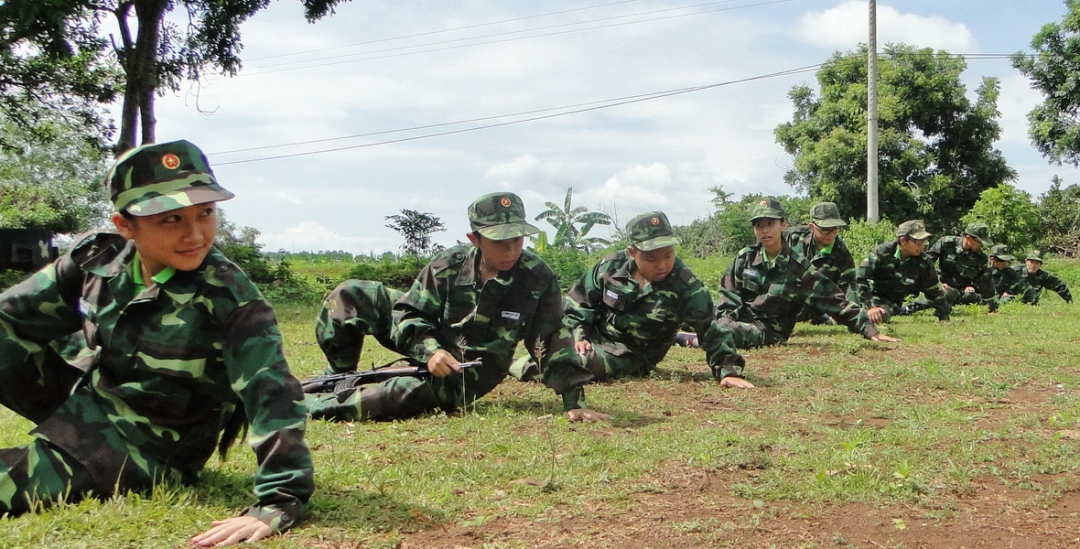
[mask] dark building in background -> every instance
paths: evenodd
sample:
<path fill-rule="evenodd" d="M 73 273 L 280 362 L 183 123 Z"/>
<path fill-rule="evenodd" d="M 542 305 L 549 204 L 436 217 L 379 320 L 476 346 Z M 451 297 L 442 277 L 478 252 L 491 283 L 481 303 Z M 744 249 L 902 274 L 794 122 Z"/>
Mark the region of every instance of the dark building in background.
<path fill-rule="evenodd" d="M 29 229 L 0 229 L 0 269 L 16 270 L 29 272 L 38 270 L 58 257 L 58 248 L 53 245 L 53 233 L 47 230 Z"/>

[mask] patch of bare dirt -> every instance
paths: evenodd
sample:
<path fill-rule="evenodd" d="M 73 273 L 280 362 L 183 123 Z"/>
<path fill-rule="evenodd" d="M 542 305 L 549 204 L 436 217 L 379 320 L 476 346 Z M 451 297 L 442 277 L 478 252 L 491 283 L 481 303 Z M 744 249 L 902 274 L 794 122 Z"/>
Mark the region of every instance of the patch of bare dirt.
<path fill-rule="evenodd" d="M 945 511 L 906 506 L 874 507 L 860 503 L 824 506 L 748 501 L 731 495 L 731 485 L 739 480 L 726 473 L 697 470 L 685 467 L 669 467 L 654 478 L 644 480 L 645 488 L 631 504 L 618 508 L 553 508 L 536 520 L 501 515 L 473 528 L 452 525 L 430 526 L 406 536 L 401 548 L 467 548 L 504 545 L 544 548 L 579 547 L 647 548 L 706 547 L 750 547 L 819 548 L 829 547 L 950 548 L 1044 548 L 1080 546 L 1080 495 L 1071 476 L 1045 476 L 1039 482 L 1057 486 L 1064 482 L 1072 486 L 1051 502 L 1042 501 L 1046 492 L 1006 487 L 992 479 L 976 484 Z"/>

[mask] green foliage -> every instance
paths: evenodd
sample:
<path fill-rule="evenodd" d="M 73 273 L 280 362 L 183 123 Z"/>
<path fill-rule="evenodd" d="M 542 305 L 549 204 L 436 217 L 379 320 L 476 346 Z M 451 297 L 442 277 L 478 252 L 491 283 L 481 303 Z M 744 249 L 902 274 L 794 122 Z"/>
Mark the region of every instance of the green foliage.
<path fill-rule="evenodd" d="M 237 264 L 260 289 L 271 303 L 281 303 L 299 301 L 304 302 L 319 301 L 328 291 L 327 284 L 333 287 L 332 281 L 314 277 L 299 275 L 293 272 L 289 259 L 280 254 L 278 259 L 272 262 L 262 252 L 262 245 L 256 242 L 260 234 L 258 230 L 251 227 L 238 227 L 226 218 L 224 210 L 219 208 L 219 229 L 215 245 L 232 261 Z"/>
<path fill-rule="evenodd" d="M 113 101 L 123 89 L 120 136 L 116 149 L 122 151 L 134 147 L 141 117 L 141 143 L 154 142 L 153 96 L 161 90 L 179 90 L 183 80 L 199 80 L 208 69 L 233 76 L 241 67 L 239 53 L 243 47 L 238 27 L 247 19 L 270 4 L 269 0 L 222 1 L 218 0 L 146 1 L 88 0 L 66 1 L 8 0 L 0 4 L 0 75 L 0 109 L 32 129 L 35 112 L 8 99 L 23 94 L 52 99 L 48 109 L 104 126 L 96 108 Z M 333 12 L 333 7 L 342 0 L 302 0 L 308 20 L 313 21 Z M 185 10 L 189 24 L 178 25 L 167 22 L 166 13 L 178 8 Z M 119 27 L 114 34 L 101 28 L 101 21 L 115 21 Z M 117 56 L 112 64 L 106 60 L 109 55 Z"/>
<path fill-rule="evenodd" d="M 1032 88 L 1042 92 L 1045 100 L 1028 113 L 1029 135 L 1036 149 L 1053 163 L 1080 165 L 1080 122 L 1075 114 L 1080 106 L 1080 94 L 1077 89 L 1076 76 L 1080 71 L 1080 0 L 1065 0 L 1068 10 L 1060 23 L 1050 23 L 1042 27 L 1032 39 L 1031 46 L 1035 53 L 1018 52 L 1012 56 L 1013 66 L 1030 79 Z"/>
<path fill-rule="evenodd" d="M 385 226 L 401 234 L 405 241 L 400 249 L 407 255 L 416 256 L 429 255 L 440 250 L 442 246 L 432 243 L 431 238 L 432 233 L 446 231 L 443 222 L 436 216 L 430 213 L 407 209 L 402 209 L 400 215 L 385 216 L 385 219 L 393 221 Z"/>
<path fill-rule="evenodd" d="M 1041 235 L 1036 241 L 1036 247 L 1075 258 L 1080 252 L 1080 186 L 1072 185 L 1061 189 L 1062 180 L 1055 175 L 1048 191 L 1040 196 L 1037 211 L 1042 230 Z"/>
<path fill-rule="evenodd" d="M 421 270 L 428 262 L 428 258 L 411 255 L 398 257 L 388 253 L 378 258 L 366 258 L 355 265 L 348 273 L 346 278 L 354 279 L 380 281 L 387 286 L 401 290 L 406 290 L 411 287 L 414 281 Z"/>
<path fill-rule="evenodd" d="M 557 248 L 576 248 L 587 252 L 611 245 L 608 240 L 597 237 L 587 237 L 588 233 L 597 225 L 610 225 L 612 221 L 608 214 L 601 212 L 590 212 L 584 207 L 572 207 L 572 188 L 568 188 L 563 208 L 552 202 L 545 202 L 548 209 L 535 216 L 536 221 L 547 220 L 556 230 L 556 235 L 550 245 Z"/>
<path fill-rule="evenodd" d="M 1032 244 L 1039 235 L 1040 227 L 1037 210 L 1028 193 L 1019 190 L 1011 185 L 1004 183 L 998 186 L 984 191 L 970 212 L 960 220 L 965 225 L 978 221 L 986 222 L 989 227 L 991 240 L 995 243 L 1006 244 L 1017 250 L 1026 248 Z"/>
<path fill-rule="evenodd" d="M 1001 136 L 996 104 L 999 92 L 997 79 L 984 78 L 972 103 L 961 80 L 966 61 L 946 53 L 890 43 L 879 62 L 879 212 L 888 219 L 924 219 L 929 225 L 949 230 L 957 228 L 958 219 L 972 207 L 982 191 L 1015 178 L 1015 174 L 992 144 Z M 805 85 L 794 87 L 788 94 L 794 105 L 793 121 L 779 125 L 775 131 L 777 140 L 794 158 L 794 167 L 784 177 L 794 187 L 818 199 L 836 202 L 843 214 L 856 218 L 866 217 L 867 51 L 864 45 L 854 52 L 835 53 L 817 73 L 820 97 Z"/>
<path fill-rule="evenodd" d="M 0 4 L 0 80 L 0 118 L 29 136 L 31 142 L 48 142 L 54 121 L 60 116 L 70 125 L 86 129 L 84 139 L 100 148 L 106 147 L 112 133 L 103 106 L 115 100 L 120 89 L 118 68 L 106 61 L 110 46 L 100 30 L 94 2 L 84 0 L 76 1 L 8 0 Z M 0 148 L 8 146 L 7 135 L 1 135 Z"/>
<path fill-rule="evenodd" d="M 33 131 L 0 116 L 0 225 L 4 228 L 42 229 L 58 233 L 79 233 L 105 224 L 111 205 L 102 180 L 110 165 L 107 156 L 91 136 L 92 129 L 55 114 L 43 113 Z"/>
<path fill-rule="evenodd" d="M 866 258 L 876 246 L 896 239 L 895 232 L 895 225 L 886 218 L 875 223 L 860 219 L 851 221 L 842 231 L 842 237 L 852 256 L 856 265 Z"/>
<path fill-rule="evenodd" d="M 596 258 L 578 248 L 561 248 L 548 246 L 542 250 L 537 249 L 537 254 L 551 267 L 558 277 L 561 289 L 566 292 L 584 275 L 591 269 L 596 262 Z"/>
<path fill-rule="evenodd" d="M 704 259 L 717 255 L 733 255 L 744 247 L 753 244 L 756 240 L 750 218 L 754 205 L 765 198 L 775 198 L 783 206 L 788 222 L 793 225 L 804 224 L 809 221 L 809 210 L 812 203 L 810 198 L 789 196 L 770 197 L 760 194 L 746 194 L 737 202 L 729 202 L 730 194 L 724 193 L 720 187 L 709 189 L 718 194 L 714 202 L 719 209 L 711 218 L 694 220 L 690 225 L 674 227 L 675 234 L 681 241 L 681 249 L 690 256 Z"/>

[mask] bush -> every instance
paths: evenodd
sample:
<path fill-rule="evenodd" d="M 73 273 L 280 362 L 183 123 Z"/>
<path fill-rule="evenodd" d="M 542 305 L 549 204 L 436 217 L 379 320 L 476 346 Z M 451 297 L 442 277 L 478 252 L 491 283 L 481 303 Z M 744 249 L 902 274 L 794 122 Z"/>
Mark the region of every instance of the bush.
<path fill-rule="evenodd" d="M 398 257 L 388 253 L 378 258 L 356 258 L 360 262 L 347 273 L 346 278 L 351 279 L 380 281 L 386 286 L 401 290 L 406 290 L 410 288 L 423 267 L 427 264 L 429 258 L 410 255 Z"/>
<path fill-rule="evenodd" d="M 565 292 L 590 270 L 596 261 L 593 257 L 581 250 L 574 248 L 562 248 L 549 247 L 536 253 L 551 267 L 558 277 L 560 288 Z"/>
<path fill-rule="evenodd" d="M 896 239 L 894 224 L 887 220 L 882 220 L 876 223 L 871 223 L 865 220 L 855 220 L 847 225 L 843 230 L 842 237 L 849 250 L 856 265 L 866 258 L 877 245 Z"/>

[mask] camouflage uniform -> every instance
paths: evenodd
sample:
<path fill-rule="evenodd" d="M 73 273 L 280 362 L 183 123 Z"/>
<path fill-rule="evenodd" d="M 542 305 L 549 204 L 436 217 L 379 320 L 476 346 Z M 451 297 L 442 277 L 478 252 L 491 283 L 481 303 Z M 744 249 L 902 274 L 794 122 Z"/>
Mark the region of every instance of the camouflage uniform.
<path fill-rule="evenodd" d="M 902 259 L 899 240 L 877 246 L 858 267 L 856 275 L 861 304 L 867 309 L 881 307 L 885 309 L 886 319 L 899 313 L 905 299 L 909 296 L 917 296 L 922 292 L 934 308 L 936 316 L 941 320 L 949 320 L 951 306 L 945 297 L 932 261 L 923 254 Z M 921 240 L 931 236 L 926 231 L 922 221 L 911 221 L 900 225 L 897 236 L 910 236 Z"/>
<path fill-rule="evenodd" d="M 32 508 L 30 501 L 73 501 L 89 495 L 101 497 L 129 490 L 147 490 L 157 481 L 194 482 L 220 440 L 227 444 L 243 419 L 250 423 L 251 445 L 256 454 L 255 493 L 258 502 L 243 514 L 257 517 L 278 532 L 301 519 L 314 488 L 311 455 L 303 440 L 306 419 L 301 388 L 286 364 L 273 311 L 250 280 L 216 249 L 211 249 L 200 267 L 191 271 L 162 271 L 148 288 L 143 285 L 135 244 L 114 233 L 97 233 L 80 238 L 64 257 L 0 296 L 0 398 L 6 406 L 37 424 L 30 445 L 0 451 L 0 511 L 18 513 Z M 88 376 L 66 364 L 48 343 L 80 331 L 96 354 Z M 170 167 L 198 148 L 182 142 L 139 148 L 136 153 L 161 159 Z M 168 202 L 220 200 L 207 194 L 175 198 L 175 187 L 138 204 L 141 208 L 170 210 Z M 112 178 L 116 207 L 124 206 L 115 193 L 117 184 L 139 186 L 148 176 L 126 173 Z M 136 166 L 146 158 L 127 160 Z"/>
<path fill-rule="evenodd" d="M 839 287 L 847 299 L 853 301 L 857 300 L 855 273 L 855 265 L 851 254 L 842 238 L 838 236 L 831 246 L 818 250 L 815 245 L 813 231 L 807 226 L 800 226 L 790 230 L 787 240 L 790 247 L 810 261 L 811 265 Z M 809 321 L 820 323 L 828 318 L 826 314 L 810 306 L 802 307 L 796 321 Z"/>
<path fill-rule="evenodd" d="M 384 286 L 381 282 L 357 280 L 346 280 L 340 284 L 327 296 L 319 313 L 315 331 L 316 339 L 329 364 L 324 373 L 331 374 L 355 371 L 361 354 L 365 334 L 373 336 L 383 347 L 396 351 L 391 335 L 393 305 L 405 292 Z"/>
<path fill-rule="evenodd" d="M 932 261 L 938 263 L 939 278 L 942 283 L 949 286 L 945 290 L 946 299 L 952 304 L 987 304 L 990 312 L 995 312 L 998 307 L 987 255 L 981 250 L 977 252 L 963 249 L 963 236 L 943 236 L 928 250 L 924 253 Z M 977 223 L 968 226 L 964 234 L 983 241 L 985 246 L 989 246 L 986 225 Z M 933 306 L 925 297 L 920 297 L 912 303 L 911 310 L 919 310 Z M 969 286 L 974 287 L 976 291 L 972 293 L 963 291 Z"/>
<path fill-rule="evenodd" d="M 793 330 L 797 312 L 803 305 L 810 305 L 867 338 L 872 338 L 879 333 L 859 304 L 847 300 L 842 291 L 823 274 L 813 268 L 809 261 L 784 242 L 781 250 L 771 264 L 766 259 L 762 244 L 758 243 L 743 249 L 728 268 L 722 281 L 716 308 L 716 316 L 722 328 L 721 355 L 737 355 L 737 350 L 778 344 L 787 340 Z M 784 218 L 780 203 L 773 200 L 764 200 L 755 208 L 752 220 L 762 217 Z M 730 361 L 722 358 L 723 368 L 713 370 L 718 380 L 730 375 L 742 376 L 741 364 L 729 365 Z"/>
<path fill-rule="evenodd" d="M 593 378 L 583 366 L 572 372 L 561 366 L 574 364 L 564 358 L 573 353 L 567 330 L 562 329 L 562 298 L 555 273 L 535 254 L 525 249 L 513 268 L 481 283 L 479 249 L 466 243 L 441 252 L 422 270 L 410 290 L 393 303 L 391 327 L 382 324 L 367 332 L 368 321 L 346 327 L 353 311 L 368 311 L 367 318 L 387 319 L 385 304 L 391 302 L 375 292 L 353 292 L 348 300 L 324 302 L 320 325 L 335 327 L 320 338 L 321 347 L 335 351 L 329 358 L 337 370 L 354 365 L 361 333 L 389 336 L 387 347 L 424 363 L 437 351 L 443 348 L 460 361 L 482 359 L 483 365 L 444 377 L 418 378 L 402 377 L 363 387 L 356 392 L 340 395 L 311 395 L 309 403 L 312 418 L 340 420 L 383 420 L 407 418 L 440 408 L 448 412 L 469 405 L 496 387 L 506 377 L 517 343 L 522 340 L 533 359 L 539 359 L 544 381 L 561 395 Z M 479 232 L 473 211 L 480 203 L 479 217 L 489 219 L 496 212 L 515 208 L 520 211 L 510 219 L 490 222 L 502 231 L 494 235 L 513 239 L 504 230 L 509 224 L 526 225 L 519 197 L 506 192 L 482 197 L 469 210 L 473 228 Z M 371 290 L 371 284 L 352 281 L 339 286 L 331 297 L 349 293 L 349 287 Z M 504 197 L 506 206 L 498 205 Z"/>
<path fill-rule="evenodd" d="M 593 354 L 584 360 L 598 381 L 630 376 L 647 376 L 664 357 L 675 342 L 675 335 L 682 324 L 692 325 L 701 338 L 709 363 L 719 359 L 716 334 L 710 332 L 714 323 L 712 298 L 705 286 L 679 258 L 674 258 L 674 266 L 664 279 L 643 285 L 634 278 L 636 264 L 625 249 L 604 257 L 572 287 L 567 297 L 564 322 L 571 330 L 575 341 L 589 341 L 593 348 Z M 627 225 L 632 245 L 645 247 L 647 251 L 677 244 L 665 215 L 660 212 L 649 212 L 636 217 Z M 652 241 L 656 246 L 645 244 Z M 650 223 L 655 218 L 656 226 Z"/>
<path fill-rule="evenodd" d="M 991 251 L 990 258 L 1005 262 L 1005 266 L 1001 270 L 991 265 L 991 278 L 994 284 L 996 295 L 995 299 L 1000 303 L 1006 303 L 1018 298 L 1027 303 L 1034 299 L 1035 290 L 1022 275 L 1008 266 L 1015 258 L 1010 254 L 1007 245 L 994 245 Z"/>
<path fill-rule="evenodd" d="M 1028 272 L 1025 265 L 1018 265 L 1011 268 L 1020 274 L 1032 288 L 1032 293 L 1023 297 L 1023 302 L 1038 306 L 1042 290 L 1047 289 L 1056 292 L 1067 303 L 1071 303 L 1072 299 L 1070 291 L 1065 282 L 1056 276 L 1040 268 L 1036 273 L 1032 274 Z M 1043 263 L 1042 254 L 1040 250 L 1032 250 L 1025 259 Z"/>

